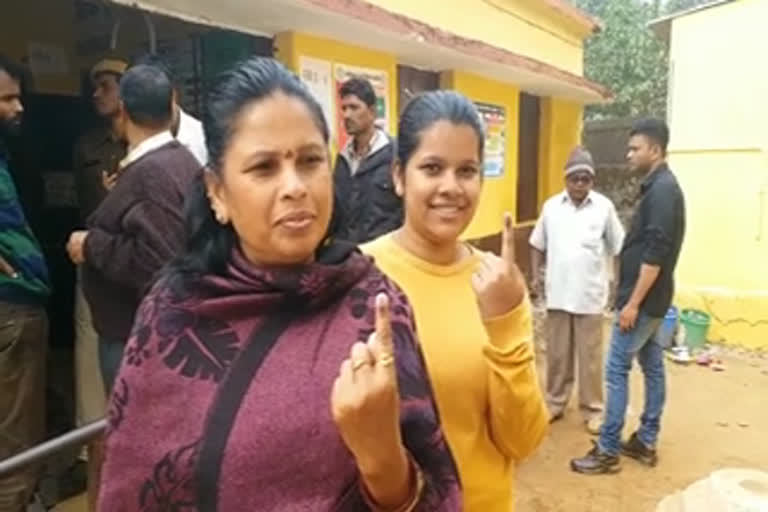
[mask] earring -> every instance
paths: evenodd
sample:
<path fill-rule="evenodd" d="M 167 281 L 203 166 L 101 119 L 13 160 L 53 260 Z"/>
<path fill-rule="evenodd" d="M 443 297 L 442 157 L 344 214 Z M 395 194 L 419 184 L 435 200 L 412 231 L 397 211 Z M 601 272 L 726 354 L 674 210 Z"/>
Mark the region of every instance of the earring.
<path fill-rule="evenodd" d="M 214 215 L 217 222 L 223 225 L 227 224 L 229 222 L 228 221 L 227 217 L 223 214 L 217 211 L 214 211 Z"/>

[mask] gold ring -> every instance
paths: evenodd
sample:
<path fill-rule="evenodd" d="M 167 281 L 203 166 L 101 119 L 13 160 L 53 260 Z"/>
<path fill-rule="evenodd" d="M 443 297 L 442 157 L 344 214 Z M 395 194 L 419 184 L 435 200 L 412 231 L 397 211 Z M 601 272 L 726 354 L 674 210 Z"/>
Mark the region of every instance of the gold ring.
<path fill-rule="evenodd" d="M 379 359 L 377 363 L 384 367 L 389 367 L 393 365 L 395 361 L 395 358 L 391 355 L 386 355 Z"/>
<path fill-rule="evenodd" d="M 370 362 L 366 359 L 358 359 L 357 361 L 353 361 L 352 366 L 352 371 L 355 371 L 359 369 L 368 364 Z"/>

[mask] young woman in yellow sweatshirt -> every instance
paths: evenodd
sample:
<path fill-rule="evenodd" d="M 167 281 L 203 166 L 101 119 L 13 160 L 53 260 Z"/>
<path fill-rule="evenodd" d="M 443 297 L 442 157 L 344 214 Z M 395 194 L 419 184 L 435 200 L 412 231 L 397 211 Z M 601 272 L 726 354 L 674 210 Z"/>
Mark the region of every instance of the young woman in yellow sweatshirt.
<path fill-rule="evenodd" d="M 395 191 L 404 199 L 405 221 L 402 228 L 361 247 L 375 258 L 377 265 L 404 290 L 414 307 L 417 329 L 436 397 L 443 427 L 459 467 L 464 493 L 464 510 L 471 512 L 509 512 L 514 510 L 514 477 L 516 464 L 538 446 L 548 430 L 548 417 L 536 374 L 532 336 L 532 315 L 524 280 L 515 262 L 511 218 L 505 215 L 501 257 L 474 249 L 459 239 L 475 213 L 482 188 L 484 134 L 481 121 L 472 103 L 459 93 L 436 90 L 413 99 L 401 116 L 398 139 L 398 159 L 393 172 Z"/>

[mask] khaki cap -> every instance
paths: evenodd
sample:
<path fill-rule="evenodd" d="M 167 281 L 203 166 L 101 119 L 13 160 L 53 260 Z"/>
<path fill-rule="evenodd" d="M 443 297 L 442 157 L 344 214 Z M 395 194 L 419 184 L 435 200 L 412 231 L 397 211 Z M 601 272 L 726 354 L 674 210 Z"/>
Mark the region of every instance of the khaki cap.
<path fill-rule="evenodd" d="M 123 75 L 128 67 L 128 63 L 122 60 L 113 58 L 105 58 L 96 63 L 90 71 L 90 77 L 92 81 L 98 74 L 105 73 L 112 73 L 120 75 Z"/>

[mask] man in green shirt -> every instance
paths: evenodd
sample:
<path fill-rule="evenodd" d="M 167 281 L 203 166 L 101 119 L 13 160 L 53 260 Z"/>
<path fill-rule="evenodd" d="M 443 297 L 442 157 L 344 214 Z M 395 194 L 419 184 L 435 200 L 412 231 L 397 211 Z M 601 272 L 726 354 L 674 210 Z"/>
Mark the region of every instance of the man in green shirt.
<path fill-rule="evenodd" d="M 45 307 L 50 291 L 48 271 L 40 246 L 29 226 L 19 200 L 10 172 L 10 164 L 4 142 L 19 131 L 23 112 L 21 100 L 21 85 L 22 73 L 16 65 L 0 54 L 0 461 L 43 441 L 45 433 L 45 386 L 48 322 Z M 35 488 L 37 472 L 34 468 L 0 479 L 0 512 L 23 512 Z"/>

